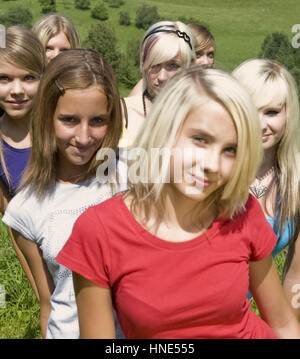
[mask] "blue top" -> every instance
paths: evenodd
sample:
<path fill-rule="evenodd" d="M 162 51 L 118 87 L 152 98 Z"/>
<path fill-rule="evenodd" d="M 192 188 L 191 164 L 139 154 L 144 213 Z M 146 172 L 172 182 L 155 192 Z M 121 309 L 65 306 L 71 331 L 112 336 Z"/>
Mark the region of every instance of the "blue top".
<path fill-rule="evenodd" d="M 276 245 L 272 253 L 273 258 L 274 257 L 285 248 L 288 244 L 292 236 L 293 231 L 292 228 L 292 222 L 290 219 L 285 226 L 282 235 L 282 237 L 278 240 Z M 273 229 L 277 237 L 278 238 L 279 238 L 280 232 L 280 227 L 278 230 L 276 234 L 275 229 L 275 222 L 276 218 L 265 217 Z"/>
<path fill-rule="evenodd" d="M 28 162 L 31 151 L 31 146 L 30 148 L 18 149 L 11 146 L 2 139 L 3 154 L 7 170 L 10 176 L 10 184 L 8 181 L 5 174 L 1 162 L 0 165 L 0 177 L 4 182 L 10 193 L 14 195 L 18 186 L 24 171 Z"/>

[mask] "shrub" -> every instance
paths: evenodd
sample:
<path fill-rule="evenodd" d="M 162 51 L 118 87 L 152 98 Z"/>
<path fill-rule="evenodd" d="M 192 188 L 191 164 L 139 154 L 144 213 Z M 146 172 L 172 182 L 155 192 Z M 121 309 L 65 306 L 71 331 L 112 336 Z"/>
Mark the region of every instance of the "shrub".
<path fill-rule="evenodd" d="M 82 9 L 80 10 L 85 10 L 89 9 L 91 2 L 90 4 L 90 0 L 75 0 L 75 8 Z"/>
<path fill-rule="evenodd" d="M 119 23 L 120 25 L 129 26 L 131 23 L 130 17 L 128 12 L 120 12 L 119 17 Z"/>
<path fill-rule="evenodd" d="M 39 0 L 39 2 L 41 6 L 41 12 L 43 13 L 56 12 L 56 4 L 55 0 Z"/>
<path fill-rule="evenodd" d="M 136 27 L 141 28 L 146 30 L 147 29 L 153 24 L 159 21 L 160 19 L 157 9 L 155 6 L 152 7 L 145 4 L 138 8 L 135 23 Z"/>
<path fill-rule="evenodd" d="M 92 9 L 91 14 L 92 17 L 98 19 L 102 21 L 107 20 L 109 16 L 108 15 L 108 11 L 104 4 L 105 3 L 99 2 L 101 3 L 96 4 L 94 8 Z"/>
<path fill-rule="evenodd" d="M 5 26 L 7 27 L 15 25 L 23 25 L 27 27 L 31 27 L 31 24 L 33 17 L 32 13 L 27 9 L 23 7 L 12 7 L 8 9 L 7 9 L 5 13 L 4 14 L 0 16 L 0 23 Z"/>

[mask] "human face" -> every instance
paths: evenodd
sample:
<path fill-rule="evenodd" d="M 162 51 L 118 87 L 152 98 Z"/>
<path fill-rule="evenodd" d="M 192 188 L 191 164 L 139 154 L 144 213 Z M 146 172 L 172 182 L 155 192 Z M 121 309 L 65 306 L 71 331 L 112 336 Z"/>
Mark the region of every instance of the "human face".
<path fill-rule="evenodd" d="M 173 150 L 179 151 L 182 155 L 173 157 L 171 164 L 171 186 L 176 194 L 182 198 L 198 202 L 202 202 L 211 194 L 226 183 L 229 179 L 232 172 L 236 157 L 237 143 L 237 133 L 231 116 L 223 106 L 208 96 L 204 99 L 203 103 L 197 106 L 190 112 L 185 121 L 178 139 Z M 175 182 L 175 168 L 181 168 L 183 175 L 181 181 Z"/>
<path fill-rule="evenodd" d="M 156 96 L 165 83 L 181 68 L 181 60 L 180 55 L 177 55 L 169 61 L 154 65 L 149 68 L 146 73 L 147 79 L 147 90 L 152 96 Z"/>
<path fill-rule="evenodd" d="M 72 89 L 66 90 L 65 94 L 59 98 L 54 116 L 54 127 L 59 159 L 59 168 L 65 177 L 72 177 L 81 172 L 82 175 L 83 166 L 88 166 L 91 159 L 100 146 L 106 134 L 108 125 L 107 98 L 98 86 L 92 86 L 86 89 Z"/>
<path fill-rule="evenodd" d="M 213 67 L 214 63 L 214 47 L 212 46 L 201 50 L 196 51 L 196 57 L 195 64 L 199 65 L 201 67 L 205 68 L 209 68 Z"/>
<path fill-rule="evenodd" d="M 53 58 L 54 58 L 60 53 L 71 48 L 71 46 L 64 32 L 62 31 L 60 32 L 49 39 L 47 44 L 46 47 L 46 56 L 49 63 Z"/>
<path fill-rule="evenodd" d="M 11 64 L 2 62 L 0 60 L 0 106 L 11 119 L 19 120 L 26 117 L 30 110 L 32 109 L 34 97 L 38 89 L 39 82 L 39 78 L 28 71 L 17 67 Z"/>
<path fill-rule="evenodd" d="M 264 150 L 275 149 L 279 143 L 284 134 L 286 125 L 286 108 L 285 104 L 281 104 L 274 100 L 269 104 L 260 108 L 259 109 L 259 115 L 261 123 L 262 131 L 262 144 Z"/>

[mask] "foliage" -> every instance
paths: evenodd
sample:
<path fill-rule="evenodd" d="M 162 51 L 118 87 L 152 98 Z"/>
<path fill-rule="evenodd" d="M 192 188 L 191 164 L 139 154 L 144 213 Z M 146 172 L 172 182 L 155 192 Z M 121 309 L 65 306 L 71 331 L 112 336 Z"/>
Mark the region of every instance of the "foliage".
<path fill-rule="evenodd" d="M 127 87 L 130 88 L 134 87 L 141 77 L 141 74 L 139 68 L 139 47 L 140 43 L 137 39 L 133 41 L 127 41 L 126 50 L 126 54 L 121 56 L 118 73 L 118 77 L 119 81 Z"/>
<path fill-rule="evenodd" d="M 94 7 L 91 12 L 91 16 L 96 19 L 102 20 L 103 21 L 108 19 L 109 15 L 108 16 L 108 11 L 103 2 L 98 2 Z"/>
<path fill-rule="evenodd" d="M 75 0 L 75 8 L 83 10 L 85 10 L 89 9 L 91 3 L 90 0 Z"/>
<path fill-rule="evenodd" d="M 136 15 L 135 24 L 137 28 L 141 28 L 145 30 L 147 29 L 153 24 L 159 21 L 160 17 L 157 10 L 157 7 L 155 6 L 152 7 L 145 4 L 142 5 L 142 6 L 137 9 Z"/>
<path fill-rule="evenodd" d="M 119 64 L 120 54 L 117 49 L 117 41 L 112 25 L 108 22 L 103 22 L 95 25 L 90 28 L 88 35 L 84 43 L 84 47 L 92 49 L 100 53 L 105 59 L 112 67 L 115 72 L 119 71 L 118 70 Z"/>
<path fill-rule="evenodd" d="M 128 12 L 124 11 L 123 11 L 119 13 L 119 23 L 120 25 L 129 26 L 131 23 L 130 16 Z"/>
<path fill-rule="evenodd" d="M 119 8 L 120 6 L 124 5 L 124 1 L 122 0 L 108 0 L 107 2 L 109 7 L 115 8 Z"/>
<path fill-rule="evenodd" d="M 285 34 L 277 32 L 267 35 L 262 44 L 260 52 L 258 56 L 261 58 L 266 58 L 274 60 L 284 65 L 290 72 L 294 78 L 297 84 L 299 91 L 300 89 L 300 54 L 299 49 L 296 49 L 293 47 L 291 42 Z M 299 95 L 299 101 L 300 99 L 300 93 Z"/>
<path fill-rule="evenodd" d="M 39 2 L 41 6 L 41 12 L 45 14 L 46 13 L 52 12 L 56 12 L 56 1 L 54 0 L 39 0 Z"/>
<path fill-rule="evenodd" d="M 3 25 L 7 27 L 15 25 L 23 25 L 27 27 L 31 27 L 31 23 L 33 18 L 32 14 L 30 10 L 23 7 L 11 7 L 6 10 L 3 15 L 0 16 L 0 23 Z"/>

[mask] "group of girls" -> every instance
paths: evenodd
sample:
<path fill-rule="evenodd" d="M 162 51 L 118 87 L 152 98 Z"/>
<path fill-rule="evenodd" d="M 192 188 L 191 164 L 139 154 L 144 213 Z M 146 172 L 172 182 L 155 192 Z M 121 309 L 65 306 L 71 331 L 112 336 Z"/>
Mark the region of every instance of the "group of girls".
<path fill-rule="evenodd" d="M 0 119 L 1 141 L 1 178 L 3 222 L 9 226 L 14 245 L 22 266 L 40 302 L 42 336 L 48 338 L 237 338 L 300 338 L 293 289 L 299 282 L 300 175 L 299 162 L 299 106 L 295 82 L 283 66 L 269 60 L 251 60 L 240 66 L 232 75 L 213 68 L 215 46 L 214 39 L 207 29 L 170 21 L 159 22 L 148 29 L 141 42 L 140 57 L 142 80 L 132 95 L 120 101 L 116 79 L 110 67 L 97 52 L 81 49 L 77 32 L 70 20 L 56 15 L 48 15 L 37 22 L 32 31 L 17 26 L 7 29 L 7 48 L 0 50 L 0 107 L 5 111 Z M 122 177 L 120 148 L 130 149 L 136 147 L 144 149 L 148 160 L 139 164 L 140 177 L 149 179 L 145 183 L 128 180 L 128 189 L 121 188 L 116 179 Z M 105 162 L 97 156 L 98 151 L 107 147 L 117 153 L 113 179 L 101 184 L 96 176 L 97 168 Z M 290 244 L 290 248 L 283 290 L 271 256 Z M 261 319 L 252 312 L 247 295 L 250 289 L 261 313 Z M 153 157 L 153 149 L 168 149 Z"/>

